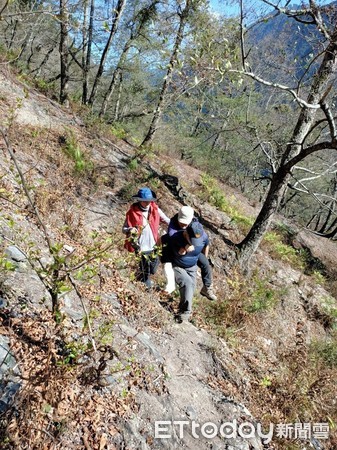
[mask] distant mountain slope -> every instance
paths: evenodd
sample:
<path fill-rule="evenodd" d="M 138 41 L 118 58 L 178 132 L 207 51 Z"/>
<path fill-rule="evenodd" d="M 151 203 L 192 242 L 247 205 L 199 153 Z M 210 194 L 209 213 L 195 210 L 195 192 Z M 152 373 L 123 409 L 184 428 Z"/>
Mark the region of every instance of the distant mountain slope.
<path fill-rule="evenodd" d="M 276 13 L 273 17 L 266 18 L 266 20 L 258 23 L 252 27 L 248 34 L 248 44 L 247 46 L 250 50 L 250 56 L 253 63 L 259 65 L 259 61 L 263 60 L 264 66 L 267 64 L 271 74 L 281 81 L 294 81 L 302 77 L 308 70 L 307 74 L 309 77 L 317 66 L 317 60 L 310 65 L 313 55 L 318 53 L 324 44 L 325 37 L 320 33 L 310 17 L 302 16 L 301 20 L 309 23 L 303 23 L 285 15 Z M 335 22 L 332 11 L 335 10 L 336 2 L 330 4 L 331 12 L 323 16 L 324 21 L 333 26 Z M 300 6 L 293 5 L 292 9 L 300 8 Z"/>

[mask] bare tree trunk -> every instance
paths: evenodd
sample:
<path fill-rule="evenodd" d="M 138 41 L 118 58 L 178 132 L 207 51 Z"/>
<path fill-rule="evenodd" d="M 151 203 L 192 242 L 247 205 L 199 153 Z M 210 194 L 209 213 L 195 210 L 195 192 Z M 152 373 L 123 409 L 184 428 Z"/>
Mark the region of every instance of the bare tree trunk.
<path fill-rule="evenodd" d="M 87 104 L 88 98 L 88 92 L 89 74 L 91 63 L 91 57 L 92 45 L 94 21 L 95 0 L 91 0 L 90 7 L 90 12 L 89 25 L 87 30 L 87 0 L 86 1 L 84 7 L 83 32 L 83 54 L 82 58 L 83 76 L 82 99 L 82 104 Z"/>
<path fill-rule="evenodd" d="M 102 116 L 106 114 L 106 112 L 109 102 L 114 91 L 117 83 L 117 80 L 120 79 L 122 65 L 125 59 L 130 46 L 127 44 L 124 48 L 121 56 L 117 66 L 113 73 L 110 85 L 104 97 L 99 115 L 100 116 Z"/>
<path fill-rule="evenodd" d="M 3 6 L 1 7 L 0 12 L 0 20 L 2 19 L 2 15 L 5 10 L 7 7 L 9 3 L 9 0 L 6 0 Z"/>
<path fill-rule="evenodd" d="M 101 116 L 105 115 L 109 102 L 114 91 L 117 83 L 119 79 L 119 89 L 118 98 L 120 102 L 121 88 L 121 83 L 122 77 L 121 72 L 128 53 L 134 40 L 138 38 L 143 33 L 146 26 L 149 23 L 150 19 L 156 15 L 156 7 L 159 2 L 157 0 L 153 0 L 153 2 L 148 6 L 140 10 L 135 17 L 135 25 L 134 30 L 131 30 L 131 34 L 125 45 L 121 54 L 117 65 L 113 72 L 110 85 L 104 97 L 99 115 Z M 119 109 L 119 104 L 115 109 L 115 111 Z M 111 120 L 116 120 L 116 117 Z"/>
<path fill-rule="evenodd" d="M 113 119 L 115 122 L 118 121 L 119 116 L 119 112 L 121 100 L 122 88 L 123 78 L 123 74 L 121 71 L 119 74 L 119 79 L 118 92 L 115 108 Z"/>
<path fill-rule="evenodd" d="M 192 0 L 186 0 L 185 9 L 179 14 L 180 18 L 179 26 L 176 37 L 174 46 L 169 63 L 169 65 L 160 93 L 158 102 L 148 131 L 141 145 L 147 145 L 151 144 L 158 126 L 158 124 L 162 114 L 162 108 L 166 94 L 170 85 L 172 77 L 173 72 L 177 62 L 178 51 L 179 51 L 184 35 L 184 30 L 188 17 L 191 7 Z"/>
<path fill-rule="evenodd" d="M 103 51 L 98 69 L 93 85 L 90 97 L 88 103 L 93 106 L 96 97 L 98 86 L 104 70 L 105 63 L 113 38 L 117 31 L 119 22 L 126 2 L 126 0 L 118 0 L 118 3 L 116 7 L 113 21 L 108 40 Z"/>
<path fill-rule="evenodd" d="M 68 70 L 69 66 L 68 61 L 69 57 L 68 40 L 68 12 L 66 4 L 68 0 L 60 0 L 60 6 L 61 28 L 60 43 L 59 47 L 60 57 L 60 103 L 68 107 L 69 101 L 68 87 L 69 79 L 69 75 Z"/>

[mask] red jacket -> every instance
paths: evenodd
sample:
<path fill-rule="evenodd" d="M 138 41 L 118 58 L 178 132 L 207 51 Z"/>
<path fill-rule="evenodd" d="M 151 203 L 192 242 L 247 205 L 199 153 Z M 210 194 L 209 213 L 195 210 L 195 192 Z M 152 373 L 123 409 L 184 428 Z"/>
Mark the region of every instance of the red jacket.
<path fill-rule="evenodd" d="M 126 222 L 128 227 L 136 227 L 138 230 L 138 237 L 141 234 L 143 225 L 143 211 L 139 207 L 137 203 L 134 203 L 126 213 Z M 154 238 L 157 243 L 159 237 L 158 233 L 159 229 L 160 218 L 157 205 L 155 202 L 151 202 L 149 211 L 148 222 L 151 228 Z M 125 241 L 124 247 L 131 252 L 135 251 L 128 237 Z"/>

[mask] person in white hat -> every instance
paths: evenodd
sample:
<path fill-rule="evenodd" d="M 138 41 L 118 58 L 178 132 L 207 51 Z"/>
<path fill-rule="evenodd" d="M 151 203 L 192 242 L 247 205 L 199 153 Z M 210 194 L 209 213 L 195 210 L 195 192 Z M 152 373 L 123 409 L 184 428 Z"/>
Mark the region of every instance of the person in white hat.
<path fill-rule="evenodd" d="M 208 237 L 201 224 L 196 219 L 183 231 L 179 231 L 172 235 L 169 241 L 169 244 L 172 250 L 172 264 L 175 275 L 175 280 L 179 287 L 180 298 L 179 309 L 176 319 L 179 323 L 189 321 L 191 317 L 193 298 L 196 286 L 197 265 L 199 256 L 203 250 L 208 244 Z"/>
<path fill-rule="evenodd" d="M 206 297 L 211 300 L 217 300 L 217 297 L 213 289 L 213 284 L 212 271 L 208 259 L 209 248 L 209 244 L 207 243 L 202 251 L 199 255 L 197 265 L 201 269 L 201 273 L 203 284 L 200 294 Z M 168 228 L 168 236 L 170 237 L 174 236 L 178 232 L 188 230 L 195 222 L 199 223 L 197 219 L 194 216 L 194 211 L 192 207 L 188 206 L 183 206 L 175 216 L 171 218 Z M 170 286 L 173 292 L 172 285 L 172 281 L 170 281 Z"/>

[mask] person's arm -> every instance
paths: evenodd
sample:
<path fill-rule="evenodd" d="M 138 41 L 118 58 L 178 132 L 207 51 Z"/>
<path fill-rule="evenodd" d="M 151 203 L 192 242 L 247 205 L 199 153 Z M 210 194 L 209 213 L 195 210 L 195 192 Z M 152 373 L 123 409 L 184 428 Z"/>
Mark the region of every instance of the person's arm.
<path fill-rule="evenodd" d="M 165 223 L 169 226 L 170 220 L 163 211 L 159 208 L 158 207 L 158 211 L 160 218 L 160 222 Z"/>
<path fill-rule="evenodd" d="M 128 226 L 127 220 L 126 219 L 123 225 L 122 232 L 127 235 L 129 235 L 133 233 L 137 233 L 137 231 L 138 231 L 136 227 L 132 227 Z"/>
<path fill-rule="evenodd" d="M 209 242 L 209 238 L 206 232 L 204 232 L 203 236 L 204 242 L 204 246 L 202 252 L 202 254 L 203 252 L 208 259 L 209 251 L 210 244 Z"/>

